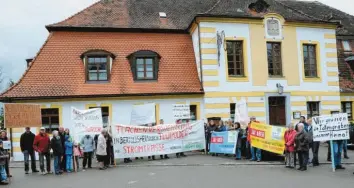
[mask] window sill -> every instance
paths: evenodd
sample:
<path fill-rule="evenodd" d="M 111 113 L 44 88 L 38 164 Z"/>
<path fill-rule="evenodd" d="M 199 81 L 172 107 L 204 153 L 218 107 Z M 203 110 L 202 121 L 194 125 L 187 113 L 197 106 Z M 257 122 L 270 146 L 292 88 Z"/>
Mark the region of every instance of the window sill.
<path fill-rule="evenodd" d="M 111 82 L 107 80 L 106 80 L 104 81 L 86 81 L 86 84 L 107 84 Z"/>
<path fill-rule="evenodd" d="M 248 77 L 244 76 L 228 76 L 227 79 L 227 81 L 232 82 L 248 82 L 249 81 Z"/>
<path fill-rule="evenodd" d="M 153 82 L 157 82 L 159 80 L 153 79 L 144 79 L 146 80 L 140 79 L 142 80 L 137 79 L 135 80 L 134 81 L 134 82 L 139 83 Z"/>
<path fill-rule="evenodd" d="M 322 82 L 322 79 L 319 77 L 307 77 L 302 80 L 305 82 Z"/>
<path fill-rule="evenodd" d="M 286 79 L 285 76 L 269 76 L 268 79 L 271 80 L 285 80 Z"/>

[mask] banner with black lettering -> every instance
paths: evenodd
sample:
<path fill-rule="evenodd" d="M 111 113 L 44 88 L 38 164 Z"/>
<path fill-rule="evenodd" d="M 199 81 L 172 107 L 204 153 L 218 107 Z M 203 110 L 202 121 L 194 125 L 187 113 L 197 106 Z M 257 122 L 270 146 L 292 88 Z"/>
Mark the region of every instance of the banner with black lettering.
<path fill-rule="evenodd" d="M 349 126 L 348 115 L 345 113 L 339 113 L 337 114 L 320 116 L 312 118 L 313 134 L 313 140 L 316 141 L 321 141 L 340 140 L 348 140 L 349 138 Z"/>
<path fill-rule="evenodd" d="M 202 120 L 194 123 L 176 124 L 159 125 L 151 127 L 124 125 L 118 125 L 112 126 L 112 132 L 115 158 L 122 158 L 141 157 L 155 155 L 159 155 L 206 149 L 205 148 L 205 143 L 204 124 Z"/>
<path fill-rule="evenodd" d="M 93 136 L 97 134 L 100 134 L 103 127 L 103 122 L 101 113 L 102 113 L 100 108 L 91 109 L 87 110 L 79 110 L 73 107 L 71 109 L 71 117 L 74 123 L 73 128 L 74 139 L 79 142 L 83 136 L 88 135 L 88 134 Z"/>

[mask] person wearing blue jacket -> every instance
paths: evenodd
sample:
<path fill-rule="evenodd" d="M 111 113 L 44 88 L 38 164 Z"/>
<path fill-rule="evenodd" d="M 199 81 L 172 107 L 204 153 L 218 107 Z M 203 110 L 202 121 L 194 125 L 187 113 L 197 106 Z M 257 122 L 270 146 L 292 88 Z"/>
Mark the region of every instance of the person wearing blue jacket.
<path fill-rule="evenodd" d="M 66 164 L 66 169 L 68 173 L 69 171 L 69 173 L 73 171 L 72 164 L 73 148 L 73 143 L 69 136 L 70 135 L 65 135 L 65 148 Z"/>

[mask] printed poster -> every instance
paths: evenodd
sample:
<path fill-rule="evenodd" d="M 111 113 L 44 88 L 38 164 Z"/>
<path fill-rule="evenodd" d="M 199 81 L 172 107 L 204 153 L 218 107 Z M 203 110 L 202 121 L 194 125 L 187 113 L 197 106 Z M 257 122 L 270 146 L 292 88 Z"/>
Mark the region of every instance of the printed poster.
<path fill-rule="evenodd" d="M 71 117 L 74 123 L 73 130 L 74 136 L 76 141 L 80 141 L 82 137 L 88 134 L 92 135 L 93 136 L 97 134 L 100 134 L 103 127 L 102 113 L 100 108 L 96 108 L 87 110 L 79 110 L 73 107 L 70 109 L 72 110 Z"/>
<path fill-rule="evenodd" d="M 349 135 L 349 124 L 348 117 L 347 113 L 339 113 L 337 114 L 320 116 L 314 117 L 312 118 L 313 134 L 313 140 L 316 141 L 320 141 L 339 140 L 348 140 L 350 136 Z"/>
<path fill-rule="evenodd" d="M 274 153 L 279 154 L 283 154 L 285 147 L 285 145 L 284 134 L 286 130 L 287 129 L 283 127 L 273 126 L 265 124 L 252 122 L 250 130 L 251 145 L 254 147 Z"/>
<path fill-rule="evenodd" d="M 155 155 L 171 154 L 174 153 L 190 151 L 201 150 L 205 149 L 205 139 L 204 124 L 202 120 L 194 123 L 174 124 L 167 124 L 150 127 L 129 125 L 116 125 L 112 127 L 112 133 L 114 149 L 114 154 L 115 158 L 124 158 L 141 157 Z"/>
<path fill-rule="evenodd" d="M 186 119 L 190 119 L 190 105 L 186 104 L 173 104 L 173 115 L 175 120 Z"/>
<path fill-rule="evenodd" d="M 223 132 L 213 132 L 211 137 L 210 148 L 210 152 L 213 153 L 231 154 L 235 154 L 238 136 L 238 131 L 227 131 Z"/>
<path fill-rule="evenodd" d="M 155 103 L 146 103 L 148 104 L 137 105 L 133 105 L 133 108 L 131 114 L 131 119 L 130 124 L 133 125 L 144 125 L 152 123 L 156 123 L 155 116 Z"/>

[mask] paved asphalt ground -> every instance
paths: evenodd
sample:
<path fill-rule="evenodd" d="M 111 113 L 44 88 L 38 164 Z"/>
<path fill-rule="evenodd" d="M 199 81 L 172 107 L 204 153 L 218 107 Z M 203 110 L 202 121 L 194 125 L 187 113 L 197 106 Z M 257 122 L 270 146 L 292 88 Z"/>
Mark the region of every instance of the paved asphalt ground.
<path fill-rule="evenodd" d="M 343 160 L 347 169 L 333 173 L 330 164 L 323 164 L 319 167 L 314 168 L 310 166 L 307 172 L 301 172 L 284 168 L 281 162 L 264 162 L 260 163 L 245 161 L 247 160 L 236 161 L 226 157 L 216 157 L 201 155 L 197 153 L 189 153 L 187 158 L 150 161 L 145 160 L 141 161 L 135 161 L 129 165 L 125 165 L 121 164 L 117 167 L 111 168 L 105 171 L 100 171 L 94 168 L 90 170 L 58 176 L 33 174 L 25 175 L 23 169 L 23 163 L 13 163 L 12 166 L 22 168 L 11 168 L 11 172 L 13 176 L 9 185 L 0 187 L 23 188 L 39 188 L 43 187 L 56 188 L 104 188 L 144 188 L 155 188 L 159 187 L 178 188 L 182 187 L 187 188 L 200 188 L 236 187 L 257 188 L 263 187 L 282 188 L 287 188 L 291 187 L 302 188 L 308 187 L 315 188 L 353 187 L 354 183 L 354 151 L 349 152 L 351 159 L 347 160 Z M 325 156 L 322 156 L 319 160 L 324 161 Z M 324 152 L 326 148 L 320 148 Z"/>

